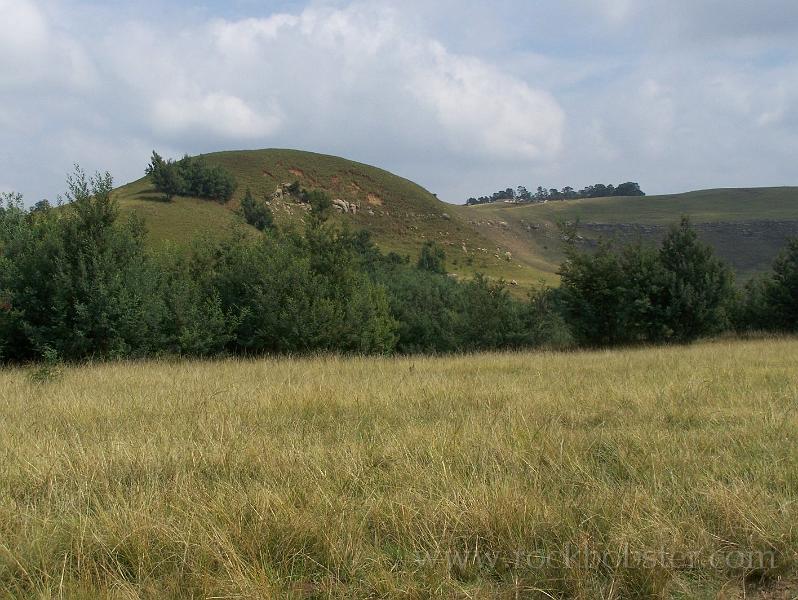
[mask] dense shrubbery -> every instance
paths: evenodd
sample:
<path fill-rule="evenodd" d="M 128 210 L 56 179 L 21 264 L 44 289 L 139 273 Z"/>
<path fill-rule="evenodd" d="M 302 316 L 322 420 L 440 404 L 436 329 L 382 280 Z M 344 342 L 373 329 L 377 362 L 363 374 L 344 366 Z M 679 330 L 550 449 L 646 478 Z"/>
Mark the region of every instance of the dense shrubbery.
<path fill-rule="evenodd" d="M 154 151 L 152 157 L 145 172 L 150 178 L 156 190 L 164 194 L 166 200 L 170 200 L 174 195 L 192 196 L 211 199 L 223 202 L 229 201 L 236 189 L 237 185 L 234 177 L 222 167 L 207 165 L 202 157 L 193 157 L 185 156 L 176 162 L 170 159 L 165 160 Z"/>
<path fill-rule="evenodd" d="M 749 283 L 745 291 L 745 300 L 738 314 L 738 328 L 790 332 L 798 332 L 798 239 L 793 239 L 774 263 L 772 273 Z"/>
<path fill-rule="evenodd" d="M 713 253 L 709 247 L 699 242 L 687 219 L 683 219 L 680 225 L 672 228 L 658 250 L 641 245 L 630 245 L 618 251 L 603 243 L 594 254 L 583 253 L 570 246 L 567 260 L 561 269 L 562 285 L 559 291 L 567 320 L 577 340 L 583 344 L 596 346 L 644 342 L 687 341 L 722 331 L 730 326 L 736 299 L 731 271 Z"/>
<path fill-rule="evenodd" d="M 798 327 L 798 242 L 793 242 L 775 264 L 773 275 L 748 285 L 744 297 L 734 291 L 730 272 L 698 239 L 686 220 L 672 230 L 659 249 L 633 245 L 617 250 L 605 244 L 592 254 L 570 247 L 559 290 L 541 289 L 523 302 L 511 296 L 505 284 L 479 276 L 463 283 L 445 274 L 443 250 L 428 243 L 417 265 L 395 254 L 382 255 L 365 231 L 353 232 L 328 223 L 329 197 L 312 191 L 312 210 L 303 231 L 278 231 L 267 225 L 263 236 L 242 235 L 219 242 L 197 241 L 191 252 L 147 249 L 143 224 L 134 219 L 119 223 L 109 174 L 88 178 L 79 170 L 68 182 L 67 205 L 57 208 L 42 205 L 25 211 L 19 197 L 6 195 L 0 209 L 0 359 L 15 362 L 57 356 L 70 360 L 171 354 L 203 356 L 220 354 L 301 353 L 324 351 L 367 353 L 447 352 L 535 347 L 601 346 L 647 342 L 684 342 L 729 328 L 795 331 Z"/>

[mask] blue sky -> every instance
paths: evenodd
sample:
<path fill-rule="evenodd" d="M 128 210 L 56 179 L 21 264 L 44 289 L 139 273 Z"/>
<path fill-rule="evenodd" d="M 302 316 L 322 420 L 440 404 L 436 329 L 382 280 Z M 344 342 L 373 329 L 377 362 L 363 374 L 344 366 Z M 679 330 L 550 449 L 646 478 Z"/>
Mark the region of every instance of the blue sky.
<path fill-rule="evenodd" d="M 240 148 L 291 147 L 336 154 L 384 167 L 415 180 L 452 202 L 516 185 L 557 187 L 634 179 L 652 194 L 710 187 L 798 184 L 798 3 L 786 0 L 494 0 L 316 1 L 142 2 L 59 0 L 0 0 L 0 22 L 11 24 L 0 38 L 0 191 L 22 191 L 29 202 L 58 195 L 73 162 L 89 170 L 110 170 L 119 183 L 140 177 L 152 148 L 168 155 Z"/>

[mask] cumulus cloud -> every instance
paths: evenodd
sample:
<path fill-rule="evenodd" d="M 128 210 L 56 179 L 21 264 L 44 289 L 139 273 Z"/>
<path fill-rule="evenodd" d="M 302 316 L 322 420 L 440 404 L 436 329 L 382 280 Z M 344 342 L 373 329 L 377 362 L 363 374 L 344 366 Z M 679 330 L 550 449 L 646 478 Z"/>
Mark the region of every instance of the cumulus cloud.
<path fill-rule="evenodd" d="M 263 110 L 257 111 L 239 97 L 223 93 L 209 93 L 195 98 L 179 97 L 162 97 L 154 103 L 152 119 L 156 128 L 174 135 L 182 134 L 199 129 L 205 129 L 218 137 L 242 140 L 265 138 L 279 128 L 281 119 L 274 111 Z"/>
<path fill-rule="evenodd" d="M 22 88 L 37 85 L 52 85 L 83 88 L 90 86 L 94 79 L 93 65 L 79 43 L 51 23 L 43 11 L 30 0 L 0 0 L 0 22 L 7 24 L 0 39 L 0 88 Z"/>
<path fill-rule="evenodd" d="M 423 105 L 432 109 L 445 130 L 453 149 L 462 148 L 509 160 L 537 160 L 555 156 L 561 151 L 561 133 L 565 117 L 564 113 L 551 94 L 532 88 L 523 82 L 503 74 L 474 59 L 453 56 L 438 44 L 433 44 L 429 52 L 429 63 L 416 68 L 410 82 L 412 93 Z"/>
<path fill-rule="evenodd" d="M 81 0 L 0 0 L 0 22 L 13 23 L 0 38 L 0 179 L 36 198 L 55 195 L 73 161 L 90 168 L 112 169 L 120 181 L 139 177 L 152 147 L 171 155 L 250 147 L 293 147 L 337 154 L 380 165 L 417 180 L 452 201 L 514 185 L 581 185 L 603 180 L 635 178 L 648 190 L 667 191 L 717 185 L 790 183 L 798 133 L 798 52 L 789 42 L 798 30 L 798 4 L 784 0 L 765 0 L 756 7 L 744 0 L 715 0 L 676 0 L 666 3 L 641 3 L 628 0 L 547 0 L 543 2 L 457 0 L 392 2 L 388 0 L 310 0 L 276 12 L 226 13 L 218 4 L 187 16 L 177 0 L 161 12 L 145 8 L 116 11 Z"/>
<path fill-rule="evenodd" d="M 215 93 L 190 108 L 185 119 L 180 116 L 185 102 L 171 97 L 159 100 L 157 124 L 164 129 L 200 126 L 213 113 L 222 115 L 216 132 L 227 131 L 232 138 L 266 136 L 283 126 L 288 133 L 306 123 L 344 119 L 361 121 L 348 132 L 367 129 L 362 143 L 377 133 L 389 138 L 401 138 L 408 129 L 408 117 L 430 129 L 426 134 L 410 125 L 420 144 L 433 138 L 454 153 L 517 160 L 538 160 L 558 152 L 564 115 L 553 97 L 483 61 L 449 52 L 441 43 L 412 34 L 392 9 L 358 4 L 342 9 L 307 8 L 298 15 L 280 14 L 265 18 L 215 22 L 209 27 L 211 45 L 202 52 L 203 59 L 213 57 L 204 85 L 209 86 L 223 71 L 226 89 L 237 89 L 250 103 L 237 96 L 222 103 Z M 320 125 L 321 134 L 347 136 L 346 128 L 332 133 L 329 125 Z M 254 123 L 258 115 L 250 106 L 258 106 L 267 116 Z M 242 83 L 254 76 L 258 85 Z"/>
<path fill-rule="evenodd" d="M 390 166 L 409 164 L 407 159 L 424 155 L 427 161 L 484 160 L 515 163 L 549 161 L 561 150 L 565 115 L 554 96 L 503 70 L 500 64 L 449 50 L 437 38 L 414 29 L 414 21 L 388 3 L 310 4 L 298 12 L 237 19 L 214 18 L 180 25 L 137 19 L 108 22 L 103 33 L 57 26 L 45 9 L 31 0 L 0 0 L 0 15 L 19 26 L 1 41 L 0 84 L 18 86 L 27 100 L 0 100 L 0 117 L 14 113 L 16 122 L 29 123 L 35 109 L 52 141 L 74 139 L 74 132 L 84 130 L 86 137 L 124 140 L 137 147 L 146 139 L 154 146 L 192 152 L 241 147 L 289 146 L 334 152 Z M 78 144 L 75 149 L 86 153 L 61 159 L 63 167 L 75 160 L 96 164 L 104 157 L 91 155 L 92 144 Z M 125 179 L 139 174 L 130 167 L 120 174 Z M 17 135 L 35 137 L 28 126 Z M 137 169 L 141 157 L 130 157 Z"/>

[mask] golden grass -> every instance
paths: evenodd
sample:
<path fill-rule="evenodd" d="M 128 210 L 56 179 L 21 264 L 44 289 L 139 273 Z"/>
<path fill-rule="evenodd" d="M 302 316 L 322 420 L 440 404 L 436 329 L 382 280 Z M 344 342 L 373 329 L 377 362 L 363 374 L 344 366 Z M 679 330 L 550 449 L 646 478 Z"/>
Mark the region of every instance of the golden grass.
<path fill-rule="evenodd" d="M 0 370 L 0 595 L 9 597 L 210 598 L 713 598 L 739 590 L 744 579 L 793 575 L 798 567 L 798 416 L 798 340 L 710 342 L 692 347 L 567 354 L 491 354 L 449 358 L 337 358 L 124 363 L 70 367 L 51 382 L 35 383 L 26 369 Z"/>

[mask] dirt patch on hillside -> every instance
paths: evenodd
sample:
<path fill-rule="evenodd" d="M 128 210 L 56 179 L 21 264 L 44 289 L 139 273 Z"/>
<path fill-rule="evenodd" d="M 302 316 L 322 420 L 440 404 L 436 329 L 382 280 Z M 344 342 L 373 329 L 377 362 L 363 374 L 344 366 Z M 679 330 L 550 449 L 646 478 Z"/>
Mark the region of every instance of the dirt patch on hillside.
<path fill-rule="evenodd" d="M 382 198 L 378 195 L 370 192 L 367 196 L 367 201 L 369 205 L 376 206 L 382 206 L 383 202 Z"/>
<path fill-rule="evenodd" d="M 293 167 L 288 169 L 288 172 L 295 176 L 300 178 L 304 178 L 306 174 L 302 170 L 295 167 Z"/>

